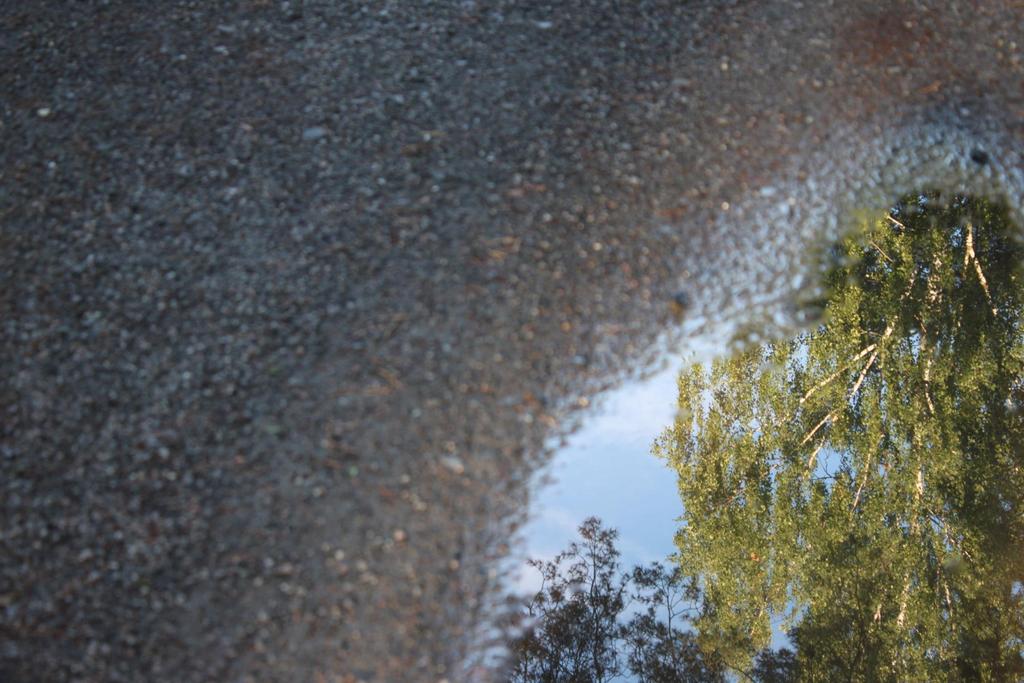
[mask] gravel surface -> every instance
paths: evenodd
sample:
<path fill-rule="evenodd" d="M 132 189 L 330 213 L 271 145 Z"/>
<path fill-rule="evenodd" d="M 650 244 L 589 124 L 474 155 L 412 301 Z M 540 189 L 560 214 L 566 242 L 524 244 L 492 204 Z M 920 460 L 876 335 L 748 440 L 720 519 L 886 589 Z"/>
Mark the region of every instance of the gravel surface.
<path fill-rule="evenodd" d="M 529 493 L 524 483 L 550 435 L 566 430 L 594 394 L 642 368 L 667 343 L 707 322 L 712 334 L 745 334 L 800 322 L 800 293 L 813 290 L 813 253 L 853 215 L 922 184 L 997 194 L 1021 209 L 1024 10 L 1015 2 L 682 2 L 677 0 L 451 1 L 40 2 L 0 2 L 0 679 L 7 681 L 456 681 L 489 679 L 488 642 L 501 599 L 498 563 Z"/>

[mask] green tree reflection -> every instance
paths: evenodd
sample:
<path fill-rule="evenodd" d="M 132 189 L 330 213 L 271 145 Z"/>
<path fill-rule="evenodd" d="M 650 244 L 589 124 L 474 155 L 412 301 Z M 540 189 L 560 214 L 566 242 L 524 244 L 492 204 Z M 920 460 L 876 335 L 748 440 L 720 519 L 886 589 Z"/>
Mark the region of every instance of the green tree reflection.
<path fill-rule="evenodd" d="M 770 640 L 770 616 L 785 614 L 797 651 L 796 669 L 803 680 L 1019 680 L 1024 670 L 1024 615 L 1020 582 L 1024 579 L 1024 412 L 1024 331 L 1020 325 L 1024 288 L 1017 271 L 1024 253 L 1012 240 L 1007 211 L 981 199 L 910 196 L 878 220 L 869 220 L 834 251 L 823 324 L 790 342 L 760 346 L 707 367 L 694 366 L 679 377 L 679 417 L 653 447 L 677 473 L 686 512 L 676 538 L 679 566 L 704 587 L 707 602 L 697 623 L 704 646 L 740 668 Z"/>

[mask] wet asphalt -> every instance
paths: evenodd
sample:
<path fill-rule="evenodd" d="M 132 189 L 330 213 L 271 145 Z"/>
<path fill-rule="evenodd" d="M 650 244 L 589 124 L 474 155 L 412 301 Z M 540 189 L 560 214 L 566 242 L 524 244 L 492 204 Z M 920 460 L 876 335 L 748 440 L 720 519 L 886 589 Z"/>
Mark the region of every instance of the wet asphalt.
<path fill-rule="evenodd" d="M 456 681 L 501 678 L 490 659 L 502 608 L 500 562 L 530 494 L 525 482 L 553 436 L 568 430 L 598 392 L 645 368 L 687 320 L 761 307 L 769 315 L 795 310 L 793 273 L 819 230 L 802 207 L 832 188 L 862 187 L 872 198 L 914 180 L 912 161 L 942 142 L 951 186 L 978 177 L 998 191 L 1021 180 L 1024 12 L 1012 2 L 712 2 L 581 0 L 562 2 L 137 2 L 0 3 L 0 679 L 7 681 Z M 887 171 L 843 163 L 862 154 Z"/>

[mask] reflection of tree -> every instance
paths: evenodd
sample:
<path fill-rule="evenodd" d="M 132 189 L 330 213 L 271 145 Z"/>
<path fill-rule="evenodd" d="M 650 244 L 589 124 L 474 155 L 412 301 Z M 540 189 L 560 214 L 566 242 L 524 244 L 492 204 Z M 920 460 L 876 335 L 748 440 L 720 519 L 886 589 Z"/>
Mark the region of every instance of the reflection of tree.
<path fill-rule="evenodd" d="M 628 586 L 626 578 L 619 573 L 618 552 L 614 545 L 615 532 L 601 527 L 597 518 L 590 518 L 579 527 L 582 543 L 573 543 L 550 562 L 531 560 L 530 564 L 541 572 L 542 588 L 529 605 L 530 616 L 540 620 L 539 627 L 517 644 L 517 681 L 606 681 L 620 675 L 622 666 L 617 645 L 620 629 L 618 619 L 626 605 Z"/>
<path fill-rule="evenodd" d="M 687 514 L 677 536 L 680 566 L 705 587 L 707 604 L 697 624 L 703 640 L 735 664 L 769 641 L 771 613 L 790 615 L 800 677 L 807 680 L 1009 680 L 1021 675 L 1024 629 L 1020 583 L 1024 575 L 1024 414 L 1018 409 L 1024 398 L 1024 345 L 1020 317 L 1024 294 L 1015 269 L 1023 252 L 1009 240 L 1006 211 L 982 201 L 958 197 L 944 206 L 927 197 L 910 198 L 837 248 L 823 325 L 789 343 L 763 346 L 714 364 L 709 372 L 698 365 L 679 377 L 679 417 L 654 446 L 676 471 Z"/>
<path fill-rule="evenodd" d="M 621 570 L 615 545 L 616 531 L 602 527 L 598 519 L 589 517 L 579 528 L 581 540 L 548 562 L 533 560 L 529 563 L 541 572 L 543 585 L 528 607 L 535 627 L 513 644 L 514 668 L 512 680 L 517 683 L 595 683 L 614 680 L 632 680 L 648 683 L 716 682 L 724 679 L 715 668 L 706 664 L 691 633 L 685 630 L 699 595 L 693 582 L 685 581 L 680 571 L 656 564 L 635 568 L 628 574 Z M 627 614 L 631 602 L 641 608 Z"/>
<path fill-rule="evenodd" d="M 643 610 L 632 618 L 624 629 L 623 636 L 627 648 L 629 669 L 635 680 L 647 683 L 673 683 L 715 681 L 723 680 L 717 666 L 707 665 L 691 631 L 695 608 L 701 596 L 695 582 L 686 578 L 678 567 L 667 568 L 660 564 L 652 564 L 646 567 L 637 566 L 630 575 L 635 589 L 634 597 L 643 606 Z"/>
<path fill-rule="evenodd" d="M 797 673 L 795 655 L 791 650 L 784 648 L 777 650 L 762 650 L 755 659 L 753 668 L 749 676 L 757 683 L 789 683 L 797 678 Z"/>

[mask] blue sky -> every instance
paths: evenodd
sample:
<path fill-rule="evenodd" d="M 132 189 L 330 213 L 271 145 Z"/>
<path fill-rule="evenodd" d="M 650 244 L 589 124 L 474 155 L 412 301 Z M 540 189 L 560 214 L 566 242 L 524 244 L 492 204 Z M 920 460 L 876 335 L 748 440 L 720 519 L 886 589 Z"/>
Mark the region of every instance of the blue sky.
<path fill-rule="evenodd" d="M 606 397 L 555 457 L 547 472 L 554 482 L 539 489 L 531 511 L 531 519 L 524 532 L 526 557 L 546 559 L 554 556 L 576 537 L 576 528 L 588 516 L 598 516 L 605 525 L 620 530 L 619 546 L 624 567 L 655 560 L 663 560 L 673 552 L 673 536 L 682 507 L 677 491 L 675 475 L 649 452 L 653 440 L 674 419 L 676 399 L 676 378 L 682 362 L 676 362 L 645 382 L 627 384 Z M 538 585 L 536 574 L 528 568 L 520 579 L 519 586 L 524 592 L 533 592 Z"/>

